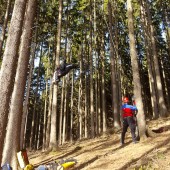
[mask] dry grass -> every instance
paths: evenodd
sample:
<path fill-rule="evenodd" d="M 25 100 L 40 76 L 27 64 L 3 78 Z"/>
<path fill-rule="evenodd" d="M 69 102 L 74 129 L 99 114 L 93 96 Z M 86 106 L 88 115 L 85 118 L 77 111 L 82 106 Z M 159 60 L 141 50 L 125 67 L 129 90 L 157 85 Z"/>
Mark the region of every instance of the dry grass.
<path fill-rule="evenodd" d="M 104 136 L 98 138 L 76 142 L 74 145 L 67 144 L 64 146 L 60 147 L 60 150 L 51 154 L 37 153 L 36 155 L 32 154 L 29 157 L 31 163 L 35 166 L 42 164 L 46 164 L 49 162 L 62 159 L 73 158 L 77 159 L 78 163 L 74 169 L 77 170 L 166 170 L 170 169 L 170 130 L 169 132 L 170 126 L 170 117 L 167 118 L 149 121 L 148 124 L 148 128 L 156 130 L 166 126 L 166 130 L 158 134 L 154 137 L 149 137 L 146 141 L 137 143 L 138 144 L 133 144 L 131 140 L 131 136 L 129 132 L 126 137 L 126 145 L 123 147 L 120 146 L 120 132 L 112 134 L 113 135 L 108 134 Z"/>

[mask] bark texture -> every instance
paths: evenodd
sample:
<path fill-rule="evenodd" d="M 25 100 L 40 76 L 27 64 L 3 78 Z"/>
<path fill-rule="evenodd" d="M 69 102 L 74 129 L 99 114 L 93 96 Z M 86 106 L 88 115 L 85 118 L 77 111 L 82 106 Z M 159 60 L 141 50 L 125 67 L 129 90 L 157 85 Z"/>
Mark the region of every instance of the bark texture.
<path fill-rule="evenodd" d="M 127 6 L 128 24 L 129 35 L 130 51 L 131 60 L 133 76 L 134 89 L 134 93 L 136 101 L 136 103 L 138 110 L 137 118 L 138 122 L 138 126 L 140 138 L 146 138 L 146 123 L 145 119 L 144 108 L 142 98 L 142 90 L 141 86 L 139 70 L 137 58 L 136 44 L 135 40 L 134 31 L 133 14 L 132 6 L 132 2 L 131 0 L 127 0 Z"/>
<path fill-rule="evenodd" d="M 26 4 L 26 0 L 16 0 L 14 6 L 14 8 L 10 26 L 9 31 L 8 37 L 7 39 L 6 46 L 3 58 L 0 75 L 0 99 L 1 103 L 0 108 L 0 118 L 1 116 L 0 123 L 0 144 L 1 142 L 0 149 L 0 163 L 1 165 L 3 147 L 7 123 L 7 119 L 8 117 L 10 100 L 14 83 L 14 79 L 16 70 L 16 66 L 18 58 L 18 51 L 20 43 L 20 39 L 22 31 L 22 27 L 23 23 L 25 10 Z"/>
<path fill-rule="evenodd" d="M 36 4 L 36 0 L 29 0 L 28 4 L 24 26 L 24 30 L 23 31 L 21 44 L 19 56 L 18 65 L 15 79 L 15 83 L 11 101 L 9 116 L 9 121 L 7 129 L 5 146 L 4 148 L 3 163 L 9 162 L 13 169 L 18 169 L 18 163 L 16 155 L 17 152 L 23 148 L 20 148 L 20 131 L 21 127 L 22 115 L 24 96 L 25 87 L 27 74 L 29 60 L 30 52 L 31 37 L 32 33 L 32 29 L 35 11 Z"/>

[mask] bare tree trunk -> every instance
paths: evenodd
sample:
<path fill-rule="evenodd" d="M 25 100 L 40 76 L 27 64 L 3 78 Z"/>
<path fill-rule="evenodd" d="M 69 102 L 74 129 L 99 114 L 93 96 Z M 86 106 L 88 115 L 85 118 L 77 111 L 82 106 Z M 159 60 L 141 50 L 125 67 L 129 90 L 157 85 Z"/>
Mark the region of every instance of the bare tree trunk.
<path fill-rule="evenodd" d="M 51 98 L 51 93 L 50 88 L 48 86 L 48 79 L 50 70 L 51 69 L 47 68 L 47 74 L 46 87 L 45 96 L 44 111 L 44 115 L 43 130 L 43 145 L 42 150 L 44 151 L 47 147 L 47 130 L 49 130 L 49 126 L 48 123 L 50 123 L 48 119 L 47 109 L 49 112 L 51 111 L 48 110 L 48 106 L 50 108 L 51 103 L 51 99 L 50 96 Z M 50 53 L 50 44 L 48 49 L 49 55 Z M 48 61 L 50 64 L 50 56 L 48 56 Z M 48 97 L 48 90 L 49 92 L 50 90 L 49 94 L 50 93 Z M 49 100 L 49 104 L 48 102 Z"/>
<path fill-rule="evenodd" d="M 113 26 L 112 17 L 112 6 L 110 0 L 108 3 L 109 25 L 109 29 L 110 39 L 110 52 L 111 68 L 111 74 L 112 90 L 112 105 L 114 121 L 114 127 L 119 128 L 120 128 L 120 120 L 118 114 L 119 116 L 118 105 L 118 89 L 116 79 L 116 54 L 114 50 L 114 46 L 113 35 L 112 24 Z"/>
<path fill-rule="evenodd" d="M 45 150 L 46 136 L 46 129 L 47 123 L 46 119 L 47 115 L 47 102 L 48 88 L 48 82 L 47 84 L 48 79 L 46 82 L 45 93 L 46 98 L 45 96 L 44 107 L 44 113 L 43 128 L 43 145 L 42 150 Z"/>
<path fill-rule="evenodd" d="M 41 128 L 41 124 L 43 124 L 43 120 L 41 115 L 42 111 L 42 106 L 40 109 L 40 113 L 38 115 L 37 123 L 37 127 L 36 140 L 36 144 L 35 149 L 38 150 L 40 146 L 40 142 Z"/>
<path fill-rule="evenodd" d="M 84 128 L 85 133 L 84 135 L 86 139 L 87 137 L 88 139 L 88 127 L 87 123 L 88 115 L 88 96 L 89 98 L 88 91 L 88 77 L 86 73 L 85 75 L 85 111 L 84 120 L 85 128 L 84 126 L 85 130 Z M 86 69 L 87 63 L 87 53 L 85 48 L 85 55 L 86 57 L 84 62 L 85 68 L 86 71 L 87 67 Z M 87 44 L 87 34 L 85 34 L 85 44 Z"/>
<path fill-rule="evenodd" d="M 36 101 L 40 99 L 37 99 L 39 86 L 40 86 L 39 78 L 40 74 L 41 61 L 42 51 L 42 45 L 41 47 L 41 52 L 39 64 L 37 77 L 37 81 L 36 88 L 34 96 L 34 103 L 33 112 L 32 121 L 31 128 L 30 143 L 30 150 L 33 149 L 35 149 L 36 141 L 37 123 L 36 123 L 38 120 L 38 114 L 36 110 L 38 101 Z"/>
<path fill-rule="evenodd" d="M 53 94 L 52 108 L 51 121 L 50 137 L 50 141 L 49 146 L 50 150 L 52 149 L 54 152 L 57 148 L 57 138 L 56 140 L 57 136 L 56 126 L 57 120 L 56 120 L 57 118 L 57 114 L 56 116 L 57 110 L 57 96 L 56 96 L 58 92 L 57 89 L 57 85 L 54 85 Z"/>
<path fill-rule="evenodd" d="M 2 55 L 2 49 L 5 37 L 6 30 L 9 17 L 9 15 L 11 4 L 11 0 L 8 0 L 7 3 L 7 7 L 5 17 L 4 22 L 1 33 L 0 40 L 0 58 Z"/>
<path fill-rule="evenodd" d="M 88 94 L 87 83 L 88 85 L 87 81 L 87 77 L 85 74 L 85 118 L 84 116 L 85 121 L 84 119 L 85 123 L 84 121 L 85 127 L 85 138 L 88 138 L 88 127 L 87 123 L 88 115 Z"/>
<path fill-rule="evenodd" d="M 49 100 L 48 111 L 47 122 L 46 137 L 46 148 L 45 146 L 46 150 L 49 146 L 50 138 L 50 131 L 51 119 L 52 105 L 52 96 L 53 92 L 52 85 L 50 85 Z"/>
<path fill-rule="evenodd" d="M 69 83 L 70 75 L 69 72 L 65 78 L 65 85 L 64 92 L 65 96 L 64 97 L 64 107 L 63 122 L 63 134 L 62 132 L 63 137 L 62 141 L 63 145 L 65 143 L 67 139 L 68 133 L 67 128 L 68 130 L 68 107 L 69 91 L 68 93 L 69 89 Z"/>
<path fill-rule="evenodd" d="M 169 16 L 169 12 L 168 8 L 169 10 L 168 6 L 169 2 L 167 0 L 167 2 L 163 0 L 161 2 L 161 3 L 163 11 L 163 23 L 165 27 L 166 31 L 166 41 L 168 50 L 168 54 L 167 58 L 168 58 L 170 62 L 170 27 L 167 26 L 170 25 L 170 18 L 167 16 Z M 170 84 L 170 80 L 168 79 L 166 79 L 167 89 L 167 93 L 166 91 L 167 95 L 167 106 L 168 110 L 170 107 L 170 100 L 168 98 L 170 98 L 170 89 L 169 91 L 170 87 L 167 85 Z"/>
<path fill-rule="evenodd" d="M 148 24 L 146 22 L 146 18 L 144 5 L 142 0 L 140 1 L 141 15 L 141 19 L 144 32 L 146 48 L 146 55 L 148 67 L 149 82 L 150 86 L 151 100 L 152 107 L 153 113 L 153 118 L 158 118 L 158 110 L 156 100 L 156 91 L 154 78 L 153 65 L 151 61 L 151 55 L 149 49 L 151 49 L 151 45 L 148 31 L 147 30 L 147 26 Z"/>
<path fill-rule="evenodd" d="M 103 33 L 101 37 L 102 37 L 101 40 L 101 71 L 102 69 L 101 74 L 101 98 L 102 104 L 101 102 L 102 107 L 101 116 L 102 124 L 101 129 L 102 127 L 102 132 L 105 133 L 106 133 L 107 127 L 106 118 L 107 120 L 106 115 L 106 98 L 105 83 L 105 49 L 104 51 L 105 47 L 105 44 L 104 39 L 105 33 L 103 30 Z M 102 4 L 102 13 L 104 10 L 104 4 Z"/>
<path fill-rule="evenodd" d="M 83 117 L 82 113 L 83 115 L 82 109 L 83 105 L 82 107 L 82 95 L 83 95 L 82 91 L 83 85 L 82 83 L 83 79 L 82 81 L 83 76 L 82 78 L 83 70 L 83 65 L 82 52 L 82 48 L 80 48 L 80 75 L 79 88 L 79 92 L 78 107 L 79 122 L 79 139 L 81 140 L 83 136 L 83 121 L 82 123 L 83 119 Z"/>
<path fill-rule="evenodd" d="M 65 87 L 65 80 L 63 77 L 62 85 L 61 100 L 60 105 L 60 109 L 59 124 L 59 131 L 58 140 L 58 144 L 61 145 L 62 143 L 62 137 L 63 133 L 62 135 L 63 123 L 63 117 L 64 103 L 64 95 L 65 89 L 64 91 Z"/>
<path fill-rule="evenodd" d="M 142 98 L 142 90 L 140 80 L 139 70 L 137 58 L 136 44 L 135 39 L 134 33 L 133 16 L 132 4 L 131 0 L 127 0 L 127 8 L 128 22 L 129 38 L 130 48 L 130 52 L 132 68 L 133 76 L 134 90 L 134 94 L 136 99 L 136 103 L 138 110 L 137 118 L 138 122 L 138 126 L 140 138 L 142 139 L 146 138 L 146 123 L 145 119 L 143 103 Z"/>
<path fill-rule="evenodd" d="M 168 86 L 167 88 L 168 84 L 167 82 L 168 80 L 169 82 L 168 77 L 166 77 L 164 65 L 162 60 L 160 61 L 161 63 L 161 68 L 162 72 L 161 70 L 162 74 L 163 80 L 165 88 L 165 97 L 167 104 L 167 108 L 169 108 L 170 106 L 169 98 L 168 97 L 170 96 L 168 92 Z M 163 54 L 162 55 L 163 57 Z"/>
<path fill-rule="evenodd" d="M 46 146 L 46 135 L 47 121 L 47 104 L 48 90 L 48 80 L 46 80 L 45 94 L 44 109 L 44 113 L 43 128 L 43 143 L 42 150 L 45 150 Z M 48 71 L 49 73 L 48 69 L 49 70 L 47 67 L 47 77 L 48 75 Z"/>
<path fill-rule="evenodd" d="M 14 169 L 18 169 L 18 162 L 16 156 L 17 151 L 21 150 L 20 145 L 20 133 L 21 125 L 22 115 L 24 96 L 26 81 L 28 66 L 29 62 L 30 50 L 32 31 L 33 21 L 34 21 L 34 17 L 36 6 L 36 0 L 29 0 L 27 9 L 25 17 L 24 28 L 21 42 L 21 46 L 20 51 L 18 64 L 15 81 L 15 84 L 12 96 L 11 101 L 9 116 L 9 121 L 7 130 L 6 139 L 3 158 L 3 163 L 8 162 L 9 162 Z"/>
<path fill-rule="evenodd" d="M 63 80 L 63 104 L 62 102 L 63 106 L 63 119 L 62 128 L 63 126 L 62 131 L 62 144 L 66 143 L 65 142 L 66 136 L 66 107 L 65 103 L 66 97 L 65 99 L 66 95 L 67 91 L 66 93 L 66 85 L 67 87 L 66 82 L 67 77 L 64 77 Z"/>
<path fill-rule="evenodd" d="M 90 57 L 90 106 L 91 122 L 91 138 L 94 138 L 95 137 L 94 126 L 94 96 L 93 92 L 94 94 L 93 85 L 93 55 L 92 51 L 93 53 L 92 46 L 92 4 L 91 0 L 90 1 L 90 7 L 91 5 L 90 9 L 91 7 L 90 12 L 91 10 L 90 15 L 90 45 L 91 43 L 89 51 Z"/>
<path fill-rule="evenodd" d="M 73 100 L 74 86 L 74 73 L 72 73 L 72 77 L 71 88 L 71 106 L 70 107 L 71 111 L 70 115 L 71 113 L 70 118 L 70 141 L 73 142 L 73 104 L 74 106 Z"/>
<path fill-rule="evenodd" d="M 65 137 L 66 135 L 65 140 L 66 141 L 68 141 L 69 135 L 69 118 L 70 116 L 68 112 L 69 110 L 69 98 L 70 84 L 70 80 L 69 82 L 70 78 L 70 73 L 68 73 L 66 77 L 66 87 L 65 94 L 64 109 L 64 114 L 66 115 L 66 119 L 65 126 L 66 124 L 65 129 Z"/>
<path fill-rule="evenodd" d="M 159 66 L 158 57 L 156 50 L 156 44 L 154 36 L 154 30 L 153 26 L 151 22 L 151 18 L 149 9 L 148 2 L 146 2 L 146 8 L 148 16 L 148 22 L 150 29 L 151 42 L 153 55 L 154 68 L 155 72 L 156 83 L 157 89 L 158 103 L 159 113 L 161 117 L 165 117 L 167 113 L 167 107 L 166 107 L 164 98 L 163 91 L 162 83 L 161 79 Z"/>
<path fill-rule="evenodd" d="M 169 11 L 170 7 L 169 9 L 169 4 L 170 2 L 165 2 L 167 1 L 163 0 L 160 2 L 162 3 L 163 15 L 163 21 L 165 26 L 166 32 L 166 37 L 167 45 L 169 53 L 169 60 L 170 58 L 170 26 L 169 28 L 170 22 Z"/>
<path fill-rule="evenodd" d="M 22 119 L 21 128 L 20 142 L 20 146 L 21 148 L 25 148 L 26 146 L 25 140 L 26 134 L 27 121 L 28 111 L 29 98 L 30 94 L 30 90 L 32 79 L 33 70 L 34 66 L 34 62 L 35 56 L 37 45 L 37 36 L 38 30 L 36 26 L 35 33 L 35 44 L 34 42 L 32 46 L 31 57 L 32 55 L 30 63 L 29 74 L 27 80 L 28 80 L 27 82 L 26 97 L 24 102 L 23 111 Z M 38 19 L 36 20 L 36 24 L 37 26 Z"/>
<path fill-rule="evenodd" d="M 3 148 L 4 141 L 7 123 L 7 121 L 9 110 L 9 105 L 11 97 L 13 87 L 17 61 L 18 57 L 18 51 L 20 43 L 20 39 L 22 31 L 22 27 L 23 23 L 25 10 L 26 4 L 26 0 L 16 0 L 15 3 L 12 17 L 10 26 L 5 50 L 1 67 L 0 78 L 0 99 L 1 103 L 0 108 L 0 118 L 1 116 L 0 123 L 0 144 L 1 142 L 0 149 L 0 166 L 1 164 Z"/>
<path fill-rule="evenodd" d="M 101 89 L 102 93 L 101 99 L 102 97 L 102 117 L 103 121 L 102 128 L 103 132 L 105 133 L 107 129 L 106 118 L 106 99 L 105 84 L 105 58 L 104 47 L 105 49 L 104 44 L 104 34 L 102 37 L 102 45 L 101 58 L 102 70 L 101 68 L 102 72 L 101 76 L 102 78 L 101 77 L 102 81 L 102 85 Z"/>
<path fill-rule="evenodd" d="M 21 126 L 20 144 L 20 148 L 25 148 L 26 146 L 25 140 L 26 130 L 27 124 L 28 108 L 29 96 L 30 92 L 30 88 L 32 79 L 31 79 L 33 71 L 34 63 L 34 55 L 33 53 L 35 53 L 35 49 L 32 51 L 32 55 L 30 63 L 29 74 L 27 80 L 28 80 L 27 82 L 26 95 L 23 107 L 22 121 Z"/>
<path fill-rule="evenodd" d="M 120 128 L 120 111 L 122 98 L 121 91 L 121 87 L 120 72 L 121 68 L 120 61 L 121 60 L 119 54 L 119 41 L 118 24 L 118 15 L 119 15 L 117 11 L 118 7 L 117 2 L 117 0 L 113 0 L 115 1 L 111 1 L 112 3 L 113 8 L 114 6 L 113 10 L 113 14 L 114 26 L 115 24 L 114 29 L 114 40 L 115 56 L 115 62 L 116 74 L 115 74 L 117 90 L 117 95 L 116 93 L 117 97 L 115 98 L 117 98 L 116 102 L 117 110 L 116 120 L 118 120 L 118 122 L 117 121 L 116 126 L 119 128 Z M 119 125 L 117 126 L 117 124 L 118 123 Z"/>
<path fill-rule="evenodd" d="M 52 107 L 51 124 L 51 128 L 50 139 L 50 143 L 49 145 L 50 149 L 55 150 L 57 149 L 57 133 L 56 129 L 57 119 L 57 113 L 58 115 L 57 108 L 57 96 L 58 92 L 57 89 L 57 85 L 54 85 L 53 90 L 53 100 Z M 63 5 L 63 1 L 61 0 L 59 0 L 59 13 L 58 18 L 57 35 L 57 40 L 56 57 L 56 66 L 59 66 L 59 59 L 60 49 L 61 33 L 62 17 Z"/>
<path fill-rule="evenodd" d="M 64 108 L 64 115 L 66 115 L 65 130 L 65 141 L 69 139 L 69 119 L 70 115 L 68 114 L 69 106 L 69 98 L 70 82 L 70 73 L 68 73 L 66 77 L 66 82 L 65 93 Z M 67 58 L 67 62 L 68 60 L 69 64 L 72 56 L 69 55 L 67 51 L 69 49 L 68 44 L 68 26 L 70 22 L 69 21 L 69 13 L 67 13 L 66 18 L 66 24 L 65 35 L 66 39 L 65 44 L 65 51 L 64 49 L 65 54 L 65 58 Z M 67 10 L 69 7 L 69 2 L 67 2 Z"/>
<path fill-rule="evenodd" d="M 97 53 L 97 28 L 96 24 L 97 26 L 96 19 L 96 0 L 92 0 L 94 1 L 93 4 L 93 12 L 94 10 L 93 14 L 94 12 L 93 17 L 94 18 L 93 21 L 94 29 L 93 38 L 94 50 L 93 48 L 94 58 L 95 67 L 94 72 L 95 78 L 94 82 L 95 86 L 94 92 L 95 96 L 95 117 L 94 124 L 95 122 L 94 126 L 95 125 L 94 127 L 95 131 L 95 135 L 98 135 L 98 106 L 99 108 L 98 101 L 98 65 L 97 60 L 98 62 Z"/>

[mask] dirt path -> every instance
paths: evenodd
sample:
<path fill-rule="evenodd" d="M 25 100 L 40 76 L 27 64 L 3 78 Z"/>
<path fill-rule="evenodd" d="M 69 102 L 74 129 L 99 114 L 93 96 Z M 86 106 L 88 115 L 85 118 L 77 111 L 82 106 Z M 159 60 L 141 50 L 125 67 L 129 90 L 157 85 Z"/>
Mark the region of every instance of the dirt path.
<path fill-rule="evenodd" d="M 35 166 L 42 164 L 45 164 L 52 161 L 70 158 L 75 158 L 78 162 L 74 169 L 75 170 L 130 170 L 140 166 L 146 164 L 145 166 L 152 168 L 154 167 L 158 169 L 165 170 L 170 169 L 170 132 L 169 130 L 162 133 L 157 134 L 156 137 L 149 138 L 144 142 L 140 142 L 136 144 L 132 144 L 130 133 L 127 134 L 126 141 L 126 145 L 122 147 L 120 144 L 120 134 L 115 134 L 108 136 L 98 138 L 91 140 L 86 140 L 78 142 L 71 146 L 67 145 L 67 146 L 61 148 L 59 152 L 47 154 L 43 153 L 39 154 L 35 154 L 29 157 L 31 162 Z M 170 118 L 162 120 L 152 121 L 149 124 L 152 129 L 156 129 L 160 127 L 170 127 Z"/>

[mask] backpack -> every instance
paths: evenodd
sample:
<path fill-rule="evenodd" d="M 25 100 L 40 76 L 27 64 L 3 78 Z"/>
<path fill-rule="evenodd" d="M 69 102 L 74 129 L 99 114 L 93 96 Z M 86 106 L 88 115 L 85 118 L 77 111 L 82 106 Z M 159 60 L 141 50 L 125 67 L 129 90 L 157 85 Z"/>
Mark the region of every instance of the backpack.
<path fill-rule="evenodd" d="M 3 169 L 1 170 L 12 170 L 12 169 L 8 163 L 4 164 L 1 168 Z"/>

